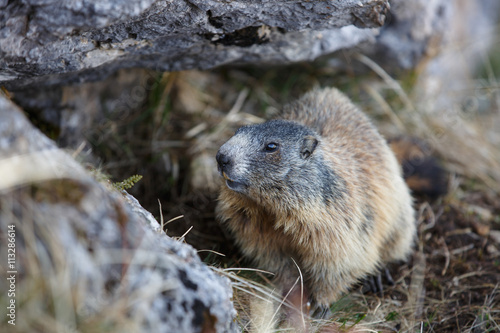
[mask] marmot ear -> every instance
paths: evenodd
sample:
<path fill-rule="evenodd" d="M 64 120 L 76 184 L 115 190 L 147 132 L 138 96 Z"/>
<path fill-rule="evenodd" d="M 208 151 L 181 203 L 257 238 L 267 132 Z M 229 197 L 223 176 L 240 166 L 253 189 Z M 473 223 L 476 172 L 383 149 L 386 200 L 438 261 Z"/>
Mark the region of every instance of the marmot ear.
<path fill-rule="evenodd" d="M 315 137 L 311 136 L 305 136 L 303 139 L 301 148 L 300 152 L 301 156 L 301 158 L 306 159 L 312 154 L 316 147 L 318 143 L 318 141 Z"/>

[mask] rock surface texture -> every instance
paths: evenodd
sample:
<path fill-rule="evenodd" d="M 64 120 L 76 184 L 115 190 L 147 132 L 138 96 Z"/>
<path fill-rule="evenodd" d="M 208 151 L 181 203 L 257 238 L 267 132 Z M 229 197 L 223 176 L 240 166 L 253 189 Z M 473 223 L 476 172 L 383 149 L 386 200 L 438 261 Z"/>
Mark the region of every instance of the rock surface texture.
<path fill-rule="evenodd" d="M 151 214 L 144 210 L 134 198 L 99 183 L 79 164 L 29 123 L 21 111 L 7 99 L 0 95 L 0 174 L 0 240 L 0 254 L 7 259 L 7 232 L 15 230 L 15 260 L 10 270 L 16 271 L 16 298 L 18 322 L 16 328 L 20 331 L 105 331 L 157 332 L 236 332 L 235 316 L 229 280 L 218 275 L 201 262 L 195 250 L 190 246 L 167 237 Z M 8 289 L 4 277 L 0 283 L 3 291 Z"/>
<path fill-rule="evenodd" d="M 27 85 L 72 83 L 98 79 L 120 68 L 146 67 L 164 71 L 174 71 L 188 69 L 205 69 L 225 64 L 262 63 L 272 64 L 311 60 L 340 49 L 349 49 L 361 44 L 368 45 L 371 52 L 375 50 L 398 66 L 412 67 L 423 54 L 430 38 L 441 34 L 453 3 L 446 0 L 435 0 L 430 3 L 420 0 L 393 0 L 389 6 L 388 0 L 300 1 L 270 0 L 249 1 L 189 0 L 137 0 L 133 1 L 117 0 L 66 0 L 62 1 L 20 0 L 9 1 L 0 0 L 0 84 L 10 89 L 19 89 Z M 390 10 L 390 19 L 385 20 Z"/>

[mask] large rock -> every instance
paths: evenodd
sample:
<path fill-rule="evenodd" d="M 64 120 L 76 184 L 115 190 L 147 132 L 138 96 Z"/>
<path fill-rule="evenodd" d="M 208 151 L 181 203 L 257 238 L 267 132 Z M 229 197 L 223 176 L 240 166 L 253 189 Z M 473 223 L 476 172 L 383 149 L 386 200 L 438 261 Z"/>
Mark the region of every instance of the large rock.
<path fill-rule="evenodd" d="M 4 322 L 1 331 L 10 331 L 14 328 L 24 331 L 67 331 L 188 332 L 234 332 L 236 328 L 231 287 L 228 279 L 218 275 L 201 262 L 195 250 L 190 246 L 166 236 L 152 215 L 143 209 L 133 197 L 109 188 L 98 182 L 68 154 L 62 151 L 29 123 L 20 110 L 0 94 L 0 209 L 0 237 L 7 241 L 7 231 L 15 231 L 15 242 L 1 241 L 0 248 L 1 258 L 7 258 L 8 243 L 15 243 L 15 259 L 7 270 L 15 272 L 15 297 L 9 297 L 15 300 L 17 321 L 15 327 Z M 0 284 L 5 286 L 6 278 Z"/>
<path fill-rule="evenodd" d="M 125 1 L 121 0 L 85 0 L 44 1 L 38 0 L 0 0 L 0 83 L 11 89 L 21 88 L 27 85 L 67 83 L 98 79 L 119 68 L 148 67 L 163 71 L 173 71 L 196 68 L 205 69 L 224 64 L 261 63 L 285 63 L 307 60 L 341 49 L 348 49 L 364 43 L 372 51 L 377 50 L 390 60 L 397 59 L 400 66 L 412 67 L 422 55 L 430 38 L 442 34 L 452 3 L 446 0 L 435 0 L 428 4 L 421 0 L 392 0 L 391 23 L 382 29 L 389 6 L 388 0 L 300 1 L 269 0 L 249 1 L 181 0 L 158 1 L 148 0 Z"/>

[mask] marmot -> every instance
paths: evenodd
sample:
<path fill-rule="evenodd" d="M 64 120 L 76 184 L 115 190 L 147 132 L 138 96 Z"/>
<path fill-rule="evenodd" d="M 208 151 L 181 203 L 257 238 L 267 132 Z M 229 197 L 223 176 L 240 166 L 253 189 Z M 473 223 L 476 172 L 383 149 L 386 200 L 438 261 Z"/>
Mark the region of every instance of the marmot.
<path fill-rule="evenodd" d="M 300 267 L 310 299 L 317 306 L 328 306 L 357 281 L 378 271 L 385 263 L 407 259 L 410 253 L 416 232 L 415 218 L 410 192 L 402 177 L 401 168 L 385 140 L 362 112 L 343 94 L 335 88 L 311 91 L 297 101 L 284 108 L 280 118 L 260 124 L 241 127 L 219 150 L 216 156 L 219 171 L 224 180 L 217 205 L 217 218 L 231 233 L 244 254 L 262 268 L 275 273 L 279 281 L 284 283 L 299 274 L 295 263 Z"/>

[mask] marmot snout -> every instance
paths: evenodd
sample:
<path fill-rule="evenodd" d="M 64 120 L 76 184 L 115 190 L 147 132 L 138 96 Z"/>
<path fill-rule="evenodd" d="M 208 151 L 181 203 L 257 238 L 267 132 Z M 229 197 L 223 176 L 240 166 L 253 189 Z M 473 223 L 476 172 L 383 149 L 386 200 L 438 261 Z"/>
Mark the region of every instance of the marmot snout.
<path fill-rule="evenodd" d="M 217 209 L 218 218 L 232 234 L 245 255 L 261 267 L 277 274 L 277 280 L 285 284 L 298 275 L 295 262 L 302 272 L 312 301 L 319 305 L 327 305 L 334 301 L 354 283 L 367 275 L 376 273 L 380 266 L 392 261 L 404 259 L 409 255 L 416 230 L 411 195 L 401 175 L 401 169 L 387 144 L 365 115 L 354 106 L 347 97 L 334 88 L 313 91 L 285 108 L 280 120 L 272 120 L 262 124 L 241 127 L 219 150 L 216 157 L 219 171 L 223 178 Z"/>

